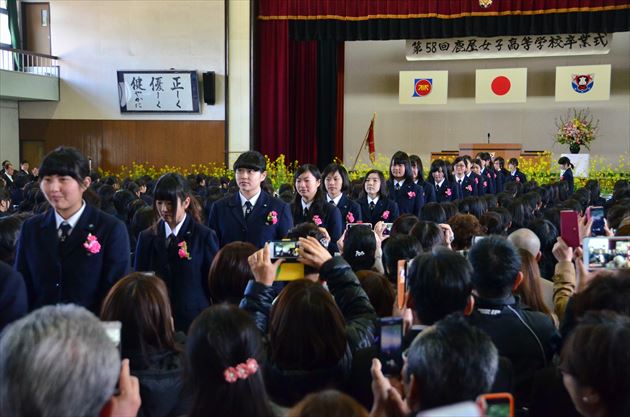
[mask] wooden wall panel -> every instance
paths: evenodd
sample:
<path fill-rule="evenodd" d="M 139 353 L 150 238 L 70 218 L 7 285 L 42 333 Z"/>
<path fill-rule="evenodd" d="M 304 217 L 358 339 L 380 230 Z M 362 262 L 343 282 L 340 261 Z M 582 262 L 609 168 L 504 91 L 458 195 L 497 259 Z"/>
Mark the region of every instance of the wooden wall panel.
<path fill-rule="evenodd" d="M 225 144 L 224 121 L 141 120 L 64 120 L 20 119 L 20 141 L 43 140 L 47 152 L 61 145 L 73 146 L 92 158 L 94 167 L 109 170 L 118 170 L 122 164 L 129 166 L 133 162 L 145 162 L 159 166 L 167 164 L 186 167 L 192 164 L 215 162 L 224 163 L 226 153 Z"/>

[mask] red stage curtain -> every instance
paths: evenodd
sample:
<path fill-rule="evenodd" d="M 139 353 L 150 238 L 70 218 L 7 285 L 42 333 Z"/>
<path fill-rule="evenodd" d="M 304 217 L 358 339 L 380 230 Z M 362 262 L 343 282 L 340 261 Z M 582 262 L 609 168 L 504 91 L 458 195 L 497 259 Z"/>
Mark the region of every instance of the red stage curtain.
<path fill-rule="evenodd" d="M 317 58 L 318 46 L 316 41 L 306 41 L 302 42 L 290 41 L 289 56 L 289 107 L 290 131 L 290 140 L 287 155 L 290 161 L 297 160 L 301 162 L 317 163 L 317 107 L 318 73 Z"/>
<path fill-rule="evenodd" d="M 344 138 L 343 134 L 344 130 L 344 96 L 345 64 L 345 42 L 338 42 L 337 61 L 338 65 L 337 70 L 337 92 L 336 126 L 335 145 L 335 155 L 338 159 L 343 160 L 343 142 Z"/>

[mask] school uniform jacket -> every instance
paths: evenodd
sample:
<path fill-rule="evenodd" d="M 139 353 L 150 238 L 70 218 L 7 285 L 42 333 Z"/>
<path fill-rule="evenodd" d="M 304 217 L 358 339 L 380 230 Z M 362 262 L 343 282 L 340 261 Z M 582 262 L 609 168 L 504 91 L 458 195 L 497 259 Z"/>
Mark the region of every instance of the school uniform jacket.
<path fill-rule="evenodd" d="M 342 229 L 345 229 L 347 223 L 354 223 L 362 221 L 362 214 L 360 206 L 357 202 L 352 200 L 348 197 L 346 193 L 343 193 L 341 198 L 338 204 L 336 205 L 340 212 L 342 220 Z M 349 215 L 351 212 L 351 216 Z"/>
<path fill-rule="evenodd" d="M 363 219 L 364 223 L 371 223 L 373 226 L 380 221 L 388 223 L 393 223 L 399 216 L 399 209 L 397 203 L 382 196 L 380 196 L 373 210 L 370 210 L 367 196 L 363 196 L 359 203 L 361 207 Z"/>
<path fill-rule="evenodd" d="M 434 185 L 427 181 L 423 181 L 425 182 L 416 182 L 416 184 L 420 186 L 423 189 L 424 195 L 425 204 L 431 202 L 436 202 L 436 197 L 435 190 L 436 192 Z"/>
<path fill-rule="evenodd" d="M 565 181 L 568 183 L 569 189 L 569 194 L 573 194 L 574 190 L 574 177 L 571 168 L 567 168 L 564 172 L 560 178 L 561 181 Z"/>
<path fill-rule="evenodd" d="M 208 223 L 211 229 L 215 231 L 218 237 L 221 247 L 231 242 L 237 241 L 250 242 L 258 248 L 262 248 L 266 242 L 285 238 L 289 229 L 293 226 L 293 219 L 289 205 L 261 190 L 260 195 L 247 219 L 245 218 L 239 192 L 223 198 L 212 205 L 208 219 Z"/>
<path fill-rule="evenodd" d="M 28 309 L 26 287 L 23 279 L 20 273 L 12 269 L 11 265 L 5 263 L 0 260 L 0 333 L 5 326 L 18 319 L 24 316 L 28 313 Z"/>
<path fill-rule="evenodd" d="M 130 253 L 128 233 L 124 223 L 94 207 L 86 203 L 84 211 L 64 244 L 59 242 L 54 209 L 28 219 L 23 225 L 17 249 L 15 268 L 24 278 L 27 287 L 29 310 L 34 310 L 45 305 L 61 303 L 72 303 L 83 306 L 98 314 L 102 300 L 114 283 L 128 274 L 130 265 Z M 88 234 L 95 236 L 101 247 L 98 253 L 91 253 L 83 246 L 87 241 Z"/>
<path fill-rule="evenodd" d="M 436 190 L 436 201 L 439 203 L 447 201 L 455 201 L 462 198 L 458 187 L 456 183 L 450 183 L 446 178 L 440 187 L 436 189 L 436 186 L 433 182 L 433 186 Z"/>
<path fill-rule="evenodd" d="M 478 196 L 478 191 L 477 186 L 479 180 L 475 181 L 476 177 L 475 178 L 472 173 L 470 176 L 464 176 L 461 184 L 458 183 L 458 179 L 456 176 L 452 184 L 458 189 L 459 198 L 463 198 L 471 196 Z"/>
<path fill-rule="evenodd" d="M 144 230 L 139 237 L 136 251 L 134 267 L 136 271 L 152 271 L 164 281 L 169 291 L 176 331 L 186 331 L 195 317 L 209 305 L 208 274 L 213 258 L 219 249 L 216 234 L 210 229 L 194 220 L 191 215 L 187 215 L 185 220 L 176 237 L 176 242 L 167 246 L 167 239 L 163 220 L 159 221 L 156 226 Z M 180 243 L 185 241 L 189 257 L 179 256 Z"/>
<path fill-rule="evenodd" d="M 492 170 L 485 168 L 480 175 L 480 179 L 479 188 L 480 192 L 479 195 L 492 194 L 496 194 L 496 173 Z"/>
<path fill-rule="evenodd" d="M 324 227 L 327 231 L 331 239 L 328 249 L 332 253 L 338 252 L 337 242 L 342 234 L 342 220 L 341 213 L 338 207 L 326 202 L 322 205 L 322 209 L 318 212 L 313 203 L 307 217 L 304 216 L 300 200 L 298 201 L 299 209 L 299 213 L 293 209 L 294 221 L 295 225 L 306 222 L 317 223 L 314 219 L 314 216 L 318 216 L 318 222 L 321 221 L 320 227 Z M 294 208 L 292 204 L 291 208 Z"/>
<path fill-rule="evenodd" d="M 504 179 L 505 183 L 510 182 L 516 181 L 524 184 L 527 180 L 525 174 L 524 174 L 520 171 L 517 169 L 513 176 L 510 172 L 505 179 L 504 177 Z"/>
<path fill-rule="evenodd" d="M 399 190 L 395 190 L 394 181 L 387 181 L 389 198 L 397 203 L 399 211 L 399 214 L 409 213 L 419 217 L 421 208 L 424 206 L 425 202 L 424 193 L 422 187 L 421 187 L 410 180 L 405 180 Z"/>

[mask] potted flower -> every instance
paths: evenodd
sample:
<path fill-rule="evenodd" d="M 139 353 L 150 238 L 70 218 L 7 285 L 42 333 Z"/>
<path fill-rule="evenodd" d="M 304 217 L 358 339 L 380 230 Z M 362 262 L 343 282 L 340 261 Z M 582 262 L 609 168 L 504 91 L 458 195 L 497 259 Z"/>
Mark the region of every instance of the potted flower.
<path fill-rule="evenodd" d="M 560 118 L 560 120 L 556 120 L 557 131 L 555 135 L 555 142 L 562 144 L 568 144 L 571 153 L 579 153 L 581 145 L 590 150 L 590 143 L 595 140 L 598 127 L 599 120 L 594 121 L 588 110 L 581 110 L 571 109 L 567 114 L 566 118 Z"/>

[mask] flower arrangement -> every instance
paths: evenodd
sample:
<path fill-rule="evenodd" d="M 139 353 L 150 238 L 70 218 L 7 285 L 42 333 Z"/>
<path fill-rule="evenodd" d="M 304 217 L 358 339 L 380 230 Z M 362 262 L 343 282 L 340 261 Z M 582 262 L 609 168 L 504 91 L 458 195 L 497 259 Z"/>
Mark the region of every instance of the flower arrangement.
<path fill-rule="evenodd" d="M 599 120 L 594 122 L 592 116 L 588 110 L 581 110 L 571 109 L 567 114 L 566 118 L 560 118 L 560 120 L 556 120 L 557 131 L 555 135 L 555 141 L 558 143 L 573 146 L 584 146 L 590 150 L 590 143 L 594 141 L 597 133 Z"/>

